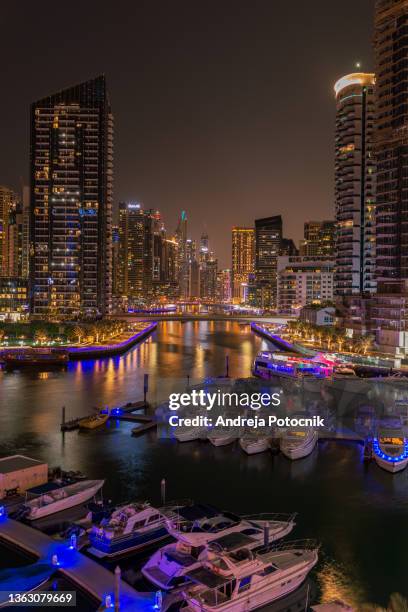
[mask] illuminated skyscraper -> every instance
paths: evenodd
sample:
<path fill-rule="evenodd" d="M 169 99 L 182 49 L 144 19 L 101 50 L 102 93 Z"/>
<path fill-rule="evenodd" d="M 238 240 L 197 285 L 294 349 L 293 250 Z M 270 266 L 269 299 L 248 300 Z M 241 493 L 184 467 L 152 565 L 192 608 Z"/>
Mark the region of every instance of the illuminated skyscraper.
<path fill-rule="evenodd" d="M 269 218 L 259 219 L 255 220 L 255 267 L 257 300 L 258 306 L 262 308 L 276 308 L 277 304 L 277 259 L 281 251 L 282 237 L 282 217 L 278 215 Z"/>
<path fill-rule="evenodd" d="M 336 221 L 325 220 L 323 221 L 308 221 L 304 223 L 304 239 L 300 241 L 300 250 L 299 255 L 318 259 L 334 257 L 335 251 Z"/>
<path fill-rule="evenodd" d="M 16 194 L 10 189 L 4 186 L 0 186 L 0 276 L 10 276 L 9 269 L 10 228 L 10 221 L 17 204 L 18 199 Z"/>
<path fill-rule="evenodd" d="M 154 273 L 154 252 L 156 213 L 151 210 L 144 210 L 139 202 L 122 203 L 119 206 L 119 242 L 120 294 L 128 298 L 129 302 L 140 300 L 148 301 L 152 297 Z"/>
<path fill-rule="evenodd" d="M 408 352 L 408 191 L 407 187 L 408 167 L 408 84 L 407 76 L 408 56 L 407 34 L 408 26 L 408 0 L 376 0 L 375 7 L 374 53 L 375 57 L 376 87 L 375 151 L 377 162 L 376 252 L 377 295 L 374 300 L 374 308 L 371 316 L 376 321 L 377 341 L 382 350 L 391 351 L 398 356 L 406 356 Z"/>
<path fill-rule="evenodd" d="M 232 268 L 231 272 L 232 292 L 232 298 L 235 303 L 243 302 L 245 298 L 249 275 L 253 273 L 255 268 L 254 262 L 255 256 L 255 232 L 254 228 L 242 227 L 234 227 L 232 230 Z"/>
<path fill-rule="evenodd" d="M 374 292 L 376 288 L 375 275 L 375 205 L 376 167 L 373 150 L 375 76 L 370 73 L 353 73 L 340 78 L 334 86 L 336 101 L 335 181 L 336 219 L 336 248 L 335 291 L 337 296 L 361 295 Z"/>
<path fill-rule="evenodd" d="M 112 259 L 112 226 L 113 121 L 104 76 L 93 79 L 44 98 L 31 105 L 31 129 L 30 284 L 32 312 L 36 315 L 52 314 L 69 317 L 82 313 L 86 314 L 109 313 L 111 309 Z"/>

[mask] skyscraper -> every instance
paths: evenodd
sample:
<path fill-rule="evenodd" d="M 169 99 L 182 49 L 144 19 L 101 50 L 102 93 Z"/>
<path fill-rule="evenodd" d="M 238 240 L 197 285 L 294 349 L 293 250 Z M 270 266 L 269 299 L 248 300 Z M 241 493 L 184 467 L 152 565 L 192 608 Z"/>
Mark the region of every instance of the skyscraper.
<path fill-rule="evenodd" d="M 129 302 L 136 300 L 145 300 L 151 297 L 153 278 L 153 249 L 154 243 L 153 226 L 150 211 L 145 211 L 139 202 L 120 202 L 119 207 L 119 287 L 120 294 L 128 298 Z"/>
<path fill-rule="evenodd" d="M 282 240 L 282 217 L 278 215 L 267 218 L 255 220 L 255 269 L 256 281 L 257 303 L 260 308 L 276 308 L 277 302 L 277 259 L 280 253 Z"/>
<path fill-rule="evenodd" d="M 376 0 L 375 6 L 374 43 L 376 82 L 375 150 L 377 162 L 376 252 L 376 271 L 378 292 L 374 300 L 372 316 L 376 321 L 377 341 L 382 350 L 392 351 L 398 356 L 406 356 L 408 352 L 408 193 L 407 185 L 408 169 L 408 86 L 407 75 L 408 53 L 407 39 L 408 17 L 408 0 Z"/>
<path fill-rule="evenodd" d="M 321 221 L 306 221 L 304 224 L 304 239 L 300 241 L 300 256 L 311 257 L 317 259 L 334 257 L 335 253 L 335 245 L 336 225 L 335 221 L 329 220 L 325 220 Z"/>
<path fill-rule="evenodd" d="M 376 287 L 375 278 L 375 193 L 376 167 L 373 150 L 375 75 L 370 73 L 353 73 L 340 78 L 334 86 L 336 101 L 335 179 L 336 233 L 336 256 L 335 291 L 337 296 L 361 295 L 374 292 Z"/>
<path fill-rule="evenodd" d="M 232 292 L 232 298 L 235 303 L 245 302 L 246 288 L 248 284 L 249 275 L 254 273 L 255 265 L 255 232 L 254 228 L 244 227 L 232 227 L 232 268 L 231 272 Z"/>
<path fill-rule="evenodd" d="M 179 284 L 180 288 L 180 297 L 188 298 L 189 290 L 189 266 L 186 243 L 187 241 L 187 216 L 185 211 L 182 211 L 180 216 L 175 234 L 176 239 L 178 243 L 178 264 L 177 262 Z"/>
<path fill-rule="evenodd" d="M 9 276 L 9 241 L 10 220 L 18 201 L 16 194 L 9 188 L 4 186 L 0 186 L 0 276 Z"/>
<path fill-rule="evenodd" d="M 69 317 L 79 314 L 107 314 L 111 309 L 112 257 L 111 217 L 112 213 L 113 122 L 104 75 L 40 99 L 31 105 L 30 242 L 30 287 L 32 312 L 36 315 L 52 314 Z"/>

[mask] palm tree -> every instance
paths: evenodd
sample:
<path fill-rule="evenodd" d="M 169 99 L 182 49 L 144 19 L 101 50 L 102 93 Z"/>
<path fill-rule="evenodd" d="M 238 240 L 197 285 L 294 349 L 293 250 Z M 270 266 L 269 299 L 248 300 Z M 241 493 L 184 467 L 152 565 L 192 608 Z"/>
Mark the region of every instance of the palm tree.
<path fill-rule="evenodd" d="M 91 328 L 90 331 L 93 337 L 94 342 L 98 343 L 99 341 L 100 334 L 101 332 L 100 327 L 98 324 L 94 324 Z"/>
<path fill-rule="evenodd" d="M 373 345 L 373 341 L 372 337 L 368 336 L 365 336 L 360 338 L 358 344 L 360 348 L 364 355 L 367 355 L 367 353 L 372 346 Z"/>
<path fill-rule="evenodd" d="M 82 338 L 85 336 L 85 331 L 82 327 L 78 325 L 73 328 L 72 333 L 73 337 L 78 340 L 78 344 L 82 344 L 81 343 Z"/>
<path fill-rule="evenodd" d="M 37 329 L 36 329 L 34 333 L 34 337 L 35 341 L 41 344 L 46 342 L 48 340 L 46 332 L 43 329 L 39 328 Z"/>

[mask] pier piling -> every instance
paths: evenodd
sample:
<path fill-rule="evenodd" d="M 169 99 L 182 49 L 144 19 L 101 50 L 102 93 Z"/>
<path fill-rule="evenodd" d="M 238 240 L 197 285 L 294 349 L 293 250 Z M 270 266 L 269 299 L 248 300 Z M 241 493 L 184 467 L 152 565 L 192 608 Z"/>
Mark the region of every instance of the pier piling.
<path fill-rule="evenodd" d="M 114 583 L 114 608 L 115 612 L 119 612 L 120 608 L 120 590 L 121 574 L 121 570 L 119 566 L 116 566 L 114 573 L 114 578 L 115 576 Z"/>
<path fill-rule="evenodd" d="M 164 506 L 166 502 L 166 480 L 164 477 L 161 481 L 161 502 L 162 506 Z"/>

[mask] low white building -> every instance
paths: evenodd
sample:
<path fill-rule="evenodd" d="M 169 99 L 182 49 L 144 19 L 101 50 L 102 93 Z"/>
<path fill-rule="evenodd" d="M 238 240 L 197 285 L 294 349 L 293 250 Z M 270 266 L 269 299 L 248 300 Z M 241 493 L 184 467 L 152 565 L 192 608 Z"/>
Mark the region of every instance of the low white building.
<path fill-rule="evenodd" d="M 334 272 L 334 261 L 330 258 L 323 260 L 317 260 L 311 257 L 293 256 L 279 256 L 277 262 L 277 272 L 278 276 L 277 289 L 277 296 L 278 312 L 288 314 L 297 314 L 303 306 L 314 303 L 321 303 L 333 300 Z"/>
<path fill-rule="evenodd" d="M 48 464 L 22 455 L 16 455 L 0 459 L 0 499 L 15 493 L 19 494 L 24 493 L 27 489 L 47 483 L 48 479 Z"/>
<path fill-rule="evenodd" d="M 301 309 L 300 314 L 300 320 L 317 326 L 330 326 L 334 325 L 335 321 L 335 307 L 321 307 L 321 308 L 314 306 L 306 306 Z"/>

